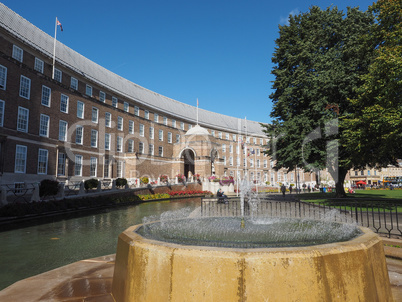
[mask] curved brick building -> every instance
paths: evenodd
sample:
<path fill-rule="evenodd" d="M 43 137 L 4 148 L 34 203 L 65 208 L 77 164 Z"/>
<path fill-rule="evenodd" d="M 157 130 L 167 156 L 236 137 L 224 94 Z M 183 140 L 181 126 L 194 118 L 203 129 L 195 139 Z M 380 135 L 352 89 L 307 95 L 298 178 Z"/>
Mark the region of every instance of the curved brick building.
<path fill-rule="evenodd" d="M 155 178 L 162 174 L 174 177 L 178 174 L 200 174 L 203 178 L 215 174 L 221 176 L 242 176 L 247 168 L 251 177 L 259 182 L 269 181 L 273 184 L 285 181 L 294 183 L 294 173 L 289 176 L 282 172 L 273 172 L 271 160 L 262 153 L 266 139 L 259 122 L 244 120 L 200 109 L 198 113 L 199 118 L 197 126 L 197 108 L 166 97 L 137 85 L 100 66 L 59 42 L 56 43 L 56 61 L 53 77 L 53 38 L 5 6 L 0 3 L 0 170 L 2 183 L 32 182 L 47 178 L 56 178 L 61 181 L 79 180 L 94 177 L 101 179 L 124 177 L 130 180 L 143 176 Z M 312 176 L 302 174 L 302 181 L 310 181 Z"/>

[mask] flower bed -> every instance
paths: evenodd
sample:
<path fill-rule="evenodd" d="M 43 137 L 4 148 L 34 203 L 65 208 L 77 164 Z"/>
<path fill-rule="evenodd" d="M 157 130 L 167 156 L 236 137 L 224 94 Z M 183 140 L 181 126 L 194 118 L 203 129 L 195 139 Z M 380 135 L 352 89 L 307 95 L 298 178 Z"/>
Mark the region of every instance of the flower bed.
<path fill-rule="evenodd" d="M 184 196 L 201 195 L 213 195 L 213 193 L 209 191 L 193 190 L 190 190 L 186 191 L 172 191 L 167 193 L 172 197 L 177 196 Z"/>
<path fill-rule="evenodd" d="M 146 200 L 161 199 L 165 199 L 170 198 L 170 195 L 166 193 L 159 193 L 155 194 L 142 194 L 136 195 L 142 200 Z"/>

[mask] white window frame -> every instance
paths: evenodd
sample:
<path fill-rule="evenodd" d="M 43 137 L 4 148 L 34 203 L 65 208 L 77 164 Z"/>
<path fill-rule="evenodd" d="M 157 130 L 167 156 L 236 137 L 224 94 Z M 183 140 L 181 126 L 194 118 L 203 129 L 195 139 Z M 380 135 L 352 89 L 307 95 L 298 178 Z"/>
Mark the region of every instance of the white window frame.
<path fill-rule="evenodd" d="M 144 137 L 144 131 L 145 133 L 144 127 L 143 123 L 142 125 L 141 123 L 139 126 L 139 135 L 142 137 Z"/>
<path fill-rule="evenodd" d="M 159 132 L 158 137 L 159 141 L 163 141 L 163 130 L 159 130 Z"/>
<path fill-rule="evenodd" d="M 163 119 L 163 124 L 167 126 L 168 125 L 168 121 L 167 117 L 164 116 Z"/>
<path fill-rule="evenodd" d="M 226 144 L 222 144 L 222 152 L 226 152 Z"/>
<path fill-rule="evenodd" d="M 139 147 L 138 151 L 139 149 L 138 153 L 140 154 L 144 154 L 144 143 L 143 142 L 139 142 Z"/>
<path fill-rule="evenodd" d="M 90 143 L 92 148 L 97 148 L 98 146 L 98 131 L 94 129 L 91 129 Z"/>
<path fill-rule="evenodd" d="M 168 132 L 168 143 L 170 143 L 171 145 L 172 141 L 172 132 Z"/>
<path fill-rule="evenodd" d="M 134 121 L 130 120 L 129 121 L 129 134 L 134 134 Z"/>
<path fill-rule="evenodd" d="M 149 144 L 148 149 L 148 155 L 149 155 L 153 156 L 154 154 L 154 145 L 153 144 Z"/>
<path fill-rule="evenodd" d="M 44 67 L 44 61 L 36 57 L 35 56 L 34 66 L 34 70 L 39 71 L 37 72 L 43 73 Z"/>
<path fill-rule="evenodd" d="M 13 58 L 20 62 L 23 62 L 23 49 L 15 45 L 13 45 L 12 55 L 12 59 Z"/>
<path fill-rule="evenodd" d="M 65 94 L 61 94 L 60 101 L 60 111 L 64 113 L 68 113 L 69 103 L 69 97 L 66 95 Z M 64 107 L 66 108 L 63 108 Z"/>
<path fill-rule="evenodd" d="M 59 132 L 58 139 L 61 141 L 67 141 L 67 134 L 68 126 L 68 122 L 61 120 L 59 122 Z"/>
<path fill-rule="evenodd" d="M 119 136 L 117 138 L 116 151 L 119 152 L 123 152 L 123 137 Z"/>
<path fill-rule="evenodd" d="M 16 147 L 15 158 L 14 173 L 26 173 L 27 153 L 27 146 L 17 144 Z"/>
<path fill-rule="evenodd" d="M 158 149 L 158 155 L 159 157 L 163 157 L 163 146 L 159 146 Z"/>
<path fill-rule="evenodd" d="M 21 97 L 29 100 L 30 98 L 31 83 L 31 79 L 28 78 L 22 75 L 20 77 L 20 83 L 19 96 Z"/>
<path fill-rule="evenodd" d="M 111 128 L 111 124 L 112 116 L 110 112 L 105 112 L 105 127 Z"/>
<path fill-rule="evenodd" d="M 129 153 L 133 153 L 134 151 L 134 140 L 130 139 L 128 139 L 127 142 L 127 152 Z"/>
<path fill-rule="evenodd" d="M 99 101 L 103 103 L 105 103 L 106 99 L 106 93 L 102 91 L 99 91 Z"/>
<path fill-rule="evenodd" d="M 154 137 L 154 127 L 149 127 L 149 139 L 152 139 L 153 141 Z"/>
<path fill-rule="evenodd" d="M 112 105 L 114 108 L 118 108 L 118 98 L 114 97 L 112 97 Z"/>
<path fill-rule="evenodd" d="M 117 130 L 122 131 L 123 131 L 123 117 L 119 116 L 118 115 L 117 122 Z"/>
<path fill-rule="evenodd" d="M 124 102 L 124 105 L 123 109 L 125 112 L 129 112 L 129 103 L 128 102 Z"/>
<path fill-rule="evenodd" d="M 109 133 L 105 133 L 105 147 L 104 145 L 105 150 L 111 150 L 111 134 Z"/>
<path fill-rule="evenodd" d="M 184 131 L 184 126 L 185 128 L 184 122 L 181 122 L 180 125 L 180 129 Z"/>
<path fill-rule="evenodd" d="M 134 106 L 134 115 L 139 116 L 139 110 L 140 110 L 138 106 Z"/>
<path fill-rule="evenodd" d="M 72 77 L 71 76 L 70 83 L 70 88 L 75 89 L 73 90 L 78 90 L 78 80 L 76 78 Z"/>
<path fill-rule="evenodd" d="M 61 83 L 62 81 L 62 71 L 56 68 L 54 68 L 54 80 L 55 80 Z"/>
<path fill-rule="evenodd" d="M 50 107 L 51 103 L 51 88 L 48 87 L 44 85 L 42 85 L 41 103 L 43 106 Z"/>
<path fill-rule="evenodd" d="M 18 108 L 17 125 L 17 131 L 28 133 L 29 123 L 29 109 L 22 107 L 19 106 Z"/>
<path fill-rule="evenodd" d="M 40 114 L 40 121 L 39 132 L 39 136 L 45 137 L 49 137 L 49 132 L 50 118 L 49 116 L 44 114 Z"/>
<path fill-rule="evenodd" d="M 148 120 L 149 120 L 149 117 L 150 115 L 148 110 L 144 110 L 144 118 Z"/>
<path fill-rule="evenodd" d="M 83 135 L 84 127 L 81 125 L 76 125 L 76 136 L 75 143 L 81 145 L 83 145 Z"/>
<path fill-rule="evenodd" d="M 222 132 L 218 132 L 218 138 L 221 139 L 222 139 Z"/>
<path fill-rule="evenodd" d="M 82 176 L 82 168 L 83 156 L 78 154 L 75 155 L 74 168 L 74 176 Z"/>
<path fill-rule="evenodd" d="M 60 176 L 65 176 L 66 168 L 66 154 L 64 153 L 59 152 L 58 155 L 57 175 Z"/>
<path fill-rule="evenodd" d="M 109 158 L 105 158 L 104 161 L 104 170 L 103 168 L 104 173 L 103 177 L 105 178 L 109 178 L 110 177 L 109 173 L 110 174 L 109 164 L 110 162 Z"/>
<path fill-rule="evenodd" d="M 78 101 L 77 102 L 77 118 L 84 119 L 84 116 L 85 106 L 84 102 Z M 82 110 L 81 117 L 79 114 L 81 110 L 80 108 L 80 104 L 82 104 Z"/>
<path fill-rule="evenodd" d="M 154 122 L 159 123 L 159 115 L 156 113 L 154 113 Z"/>
<path fill-rule="evenodd" d="M 48 163 L 48 150 L 39 148 L 38 153 L 38 159 L 37 174 L 47 175 Z"/>
<path fill-rule="evenodd" d="M 97 158 L 95 157 L 90 157 L 90 177 L 96 177 L 97 175 Z"/>
<path fill-rule="evenodd" d="M 92 97 L 93 91 L 93 90 L 92 86 L 91 86 L 87 84 L 86 83 L 86 88 L 85 93 L 86 95 Z"/>
<path fill-rule="evenodd" d="M 91 121 L 94 123 L 98 123 L 99 115 L 99 109 L 96 107 L 92 107 L 91 116 Z M 93 114 L 96 113 L 96 115 Z"/>
<path fill-rule="evenodd" d="M 179 143 L 180 141 L 180 134 L 176 134 L 176 143 Z"/>
<path fill-rule="evenodd" d="M 7 76 L 7 68 L 4 66 L 0 65 L 0 89 L 5 90 L 6 90 Z"/>
<path fill-rule="evenodd" d="M 172 127 L 175 128 L 176 128 L 176 120 L 174 119 L 171 120 L 172 124 Z"/>

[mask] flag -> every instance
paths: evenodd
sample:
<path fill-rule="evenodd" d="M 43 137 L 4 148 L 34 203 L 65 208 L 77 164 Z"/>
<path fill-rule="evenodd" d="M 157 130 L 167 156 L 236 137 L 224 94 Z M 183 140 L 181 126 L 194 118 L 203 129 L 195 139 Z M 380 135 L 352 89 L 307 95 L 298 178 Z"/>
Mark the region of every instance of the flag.
<path fill-rule="evenodd" d="M 57 21 L 57 26 L 60 26 L 61 31 L 63 31 L 62 25 L 60 21 L 58 19 Z"/>

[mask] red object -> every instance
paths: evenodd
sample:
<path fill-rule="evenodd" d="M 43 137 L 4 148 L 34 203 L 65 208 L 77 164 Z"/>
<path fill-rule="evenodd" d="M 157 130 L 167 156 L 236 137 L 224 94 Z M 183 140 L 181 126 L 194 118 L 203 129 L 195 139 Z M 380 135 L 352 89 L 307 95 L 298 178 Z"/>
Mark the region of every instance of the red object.
<path fill-rule="evenodd" d="M 63 31 L 62 25 L 60 21 L 57 20 L 57 25 L 60 26 L 61 31 Z"/>
<path fill-rule="evenodd" d="M 366 185 L 366 182 L 362 180 L 359 181 L 355 183 L 358 185 Z"/>

